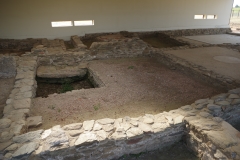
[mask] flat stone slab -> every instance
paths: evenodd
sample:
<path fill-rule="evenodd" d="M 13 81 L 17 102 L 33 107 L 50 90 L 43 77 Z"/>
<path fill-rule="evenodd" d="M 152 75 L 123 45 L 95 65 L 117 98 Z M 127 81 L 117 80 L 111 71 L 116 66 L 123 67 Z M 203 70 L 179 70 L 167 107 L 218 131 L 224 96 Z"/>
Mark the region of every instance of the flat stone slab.
<path fill-rule="evenodd" d="M 198 48 L 182 50 L 177 50 L 165 51 L 165 53 L 171 54 L 175 56 L 186 60 L 194 64 L 205 67 L 206 69 L 211 70 L 218 74 L 226 76 L 231 77 L 237 80 L 240 80 L 240 74 L 239 70 L 240 66 L 240 63 L 226 63 L 227 60 L 228 61 L 233 58 L 228 58 L 224 60 L 225 62 L 219 61 L 220 60 L 215 60 L 216 56 L 227 57 L 232 57 L 238 59 L 240 59 L 240 55 L 238 51 L 235 51 L 230 49 L 219 47 L 205 47 L 203 48 Z"/>
<path fill-rule="evenodd" d="M 21 156 L 28 155 L 34 151 L 36 151 L 34 150 L 38 147 L 38 143 L 32 142 L 31 143 L 25 144 L 16 151 L 13 155 L 14 159 L 16 156 L 16 158 Z"/>
<path fill-rule="evenodd" d="M 37 76 L 43 78 L 59 78 L 72 77 L 77 76 L 84 77 L 87 73 L 87 69 L 81 68 L 78 66 L 60 66 L 62 67 L 56 66 L 39 66 L 37 70 Z"/>
<path fill-rule="evenodd" d="M 95 134 L 90 132 L 82 134 L 81 134 L 77 140 L 76 139 L 75 145 L 80 145 L 81 144 L 93 142 L 97 140 L 97 138 Z"/>
<path fill-rule="evenodd" d="M 0 119 L 0 129 L 8 128 L 11 124 L 12 121 L 9 119 Z"/>
<path fill-rule="evenodd" d="M 186 38 L 198 41 L 207 43 L 212 44 L 219 44 L 228 43 L 235 44 L 240 42 L 240 37 L 238 36 L 226 34 L 219 34 L 217 35 L 205 35 L 189 36 L 183 36 Z"/>
<path fill-rule="evenodd" d="M 21 143 L 30 142 L 34 140 L 39 140 L 41 136 L 41 134 L 43 131 L 44 130 L 39 130 L 37 131 L 29 132 L 25 134 L 13 137 L 13 141 L 17 143 Z"/>
<path fill-rule="evenodd" d="M 42 124 L 42 116 L 34 116 L 36 117 L 31 117 L 27 118 L 27 123 L 28 127 L 36 127 Z"/>
<path fill-rule="evenodd" d="M 13 106 L 16 110 L 17 109 L 29 109 L 31 106 L 31 99 L 29 98 L 25 98 L 27 99 L 15 100 L 14 99 Z"/>

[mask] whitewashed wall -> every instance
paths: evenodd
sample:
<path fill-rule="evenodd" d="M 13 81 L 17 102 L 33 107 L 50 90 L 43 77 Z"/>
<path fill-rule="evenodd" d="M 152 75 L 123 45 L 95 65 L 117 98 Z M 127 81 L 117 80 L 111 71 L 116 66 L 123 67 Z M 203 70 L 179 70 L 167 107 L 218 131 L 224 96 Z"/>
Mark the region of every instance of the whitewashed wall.
<path fill-rule="evenodd" d="M 84 35 L 85 33 L 112 32 L 124 30 L 131 31 L 149 31 L 158 30 L 181 29 L 204 28 L 228 28 L 231 9 L 233 0 L 150 0 L 38 0 L 0 0 L 0 38 L 12 38 L 16 39 L 31 38 L 61 38 L 68 39 L 72 35 Z M 51 21 L 82 20 L 93 20 L 95 21 L 95 26 L 89 26 L 56 28 L 51 28 Z M 214 14 L 218 15 L 218 19 L 214 20 L 194 20 L 194 14 Z"/>

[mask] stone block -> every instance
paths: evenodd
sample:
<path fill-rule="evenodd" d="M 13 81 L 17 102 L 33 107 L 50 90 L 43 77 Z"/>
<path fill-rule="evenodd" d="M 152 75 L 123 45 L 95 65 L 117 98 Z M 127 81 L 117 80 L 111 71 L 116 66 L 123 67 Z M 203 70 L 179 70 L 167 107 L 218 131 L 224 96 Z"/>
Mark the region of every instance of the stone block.
<path fill-rule="evenodd" d="M 235 105 L 240 104 L 240 99 L 234 99 L 231 103 L 231 105 Z"/>
<path fill-rule="evenodd" d="M 27 119 L 27 123 L 28 127 L 36 127 L 42 125 L 42 116 L 37 116 L 33 117 L 28 117 Z"/>
<path fill-rule="evenodd" d="M 217 105 L 224 106 L 229 106 L 230 104 L 230 102 L 226 101 L 219 101 L 215 102 Z"/>
<path fill-rule="evenodd" d="M 0 143 L 6 142 L 10 140 L 14 135 L 14 134 L 10 132 L 10 133 L 6 131 L 4 132 L 2 132 L 0 136 Z"/>
<path fill-rule="evenodd" d="M 25 98 L 27 99 L 15 100 L 14 99 L 13 106 L 15 109 L 29 109 L 31 106 L 31 102 L 32 102 L 30 98 Z"/>
<path fill-rule="evenodd" d="M 14 153 L 12 156 L 14 158 L 18 158 L 19 156 L 19 158 L 23 156 L 28 155 L 35 151 L 35 149 L 37 149 L 39 145 L 37 142 L 31 142 L 26 144 L 25 144 L 22 146 L 15 152 Z"/>
<path fill-rule="evenodd" d="M 70 136 L 74 137 L 79 135 L 85 131 L 82 129 L 80 130 L 68 130 L 67 132 Z"/>
<path fill-rule="evenodd" d="M 15 143 L 11 145 L 4 150 L 6 151 L 14 151 L 18 148 L 18 144 Z"/>
<path fill-rule="evenodd" d="M 180 124 L 184 122 L 183 121 L 184 116 L 180 115 L 174 118 L 173 119 L 174 125 Z"/>
<path fill-rule="evenodd" d="M 63 126 L 62 128 L 65 130 L 77 130 L 81 129 L 81 128 L 83 124 L 81 123 L 74 123 L 72 124 Z"/>
<path fill-rule="evenodd" d="M 97 123 L 95 123 L 93 129 L 95 131 L 101 130 L 102 129 L 102 125 L 101 125 Z"/>
<path fill-rule="evenodd" d="M 221 110 L 221 106 L 213 104 L 209 104 L 208 103 L 207 108 L 212 111 L 216 111 Z"/>
<path fill-rule="evenodd" d="M 66 135 L 63 129 L 60 128 L 60 126 L 55 126 L 54 128 L 53 126 L 50 136 L 47 137 L 45 141 L 44 150 L 47 150 L 51 148 L 56 146 L 60 146 L 64 144 L 68 144 L 69 140 L 69 139 Z"/>
<path fill-rule="evenodd" d="M 107 139 L 107 135 L 108 136 L 106 132 L 102 130 L 98 131 L 96 131 L 96 136 L 98 141 L 102 141 Z"/>
<path fill-rule="evenodd" d="M 0 129 L 4 129 L 10 127 L 12 121 L 10 119 L 2 118 L 4 119 L 0 119 Z"/>
<path fill-rule="evenodd" d="M 11 141 L 6 141 L 8 142 L 0 143 L 0 151 L 2 151 L 6 148 L 10 146 L 13 142 Z"/>
<path fill-rule="evenodd" d="M 77 140 L 76 139 L 75 145 L 79 145 L 86 144 L 86 143 L 89 144 L 93 143 L 97 141 L 97 137 L 94 133 L 90 132 L 86 132 L 86 133 L 81 134 Z"/>
<path fill-rule="evenodd" d="M 23 130 L 24 132 L 25 130 L 26 129 L 24 124 L 13 124 L 15 125 L 11 125 L 10 129 L 11 127 L 10 132 L 11 132 L 15 134 L 16 136 L 21 134 Z"/>
<path fill-rule="evenodd" d="M 228 97 L 228 98 L 233 99 L 240 99 L 240 96 L 236 94 L 230 94 Z"/>
<path fill-rule="evenodd" d="M 102 127 L 104 131 L 109 132 L 113 130 L 114 129 L 114 125 L 112 124 L 105 124 L 107 125 L 103 125 Z"/>
<path fill-rule="evenodd" d="M 185 111 L 188 111 L 193 109 L 192 106 L 188 105 L 184 106 L 182 106 L 181 109 Z"/>
<path fill-rule="evenodd" d="M 41 138 L 41 133 L 44 131 L 42 130 L 37 130 L 39 131 L 28 132 L 28 133 L 13 137 L 13 142 L 18 143 L 22 143 L 29 142 L 33 141 L 38 140 Z"/>
<path fill-rule="evenodd" d="M 230 90 L 229 93 L 234 94 L 240 94 L 240 88 L 235 88 L 237 89 Z"/>
<path fill-rule="evenodd" d="M 205 99 L 200 99 L 195 101 L 195 103 L 196 105 L 208 102 L 209 98 Z"/>
<path fill-rule="evenodd" d="M 85 131 L 91 131 L 94 125 L 95 121 L 93 120 L 89 120 L 91 121 L 84 121 L 83 123 L 83 127 Z"/>
<path fill-rule="evenodd" d="M 143 131 L 139 128 L 136 127 L 134 128 L 129 129 L 126 133 L 127 134 L 127 138 L 130 138 L 138 136 L 143 136 Z"/>
<path fill-rule="evenodd" d="M 111 124 L 112 124 L 116 121 L 114 119 L 106 118 L 98 120 L 97 121 L 98 123 L 102 125 Z"/>

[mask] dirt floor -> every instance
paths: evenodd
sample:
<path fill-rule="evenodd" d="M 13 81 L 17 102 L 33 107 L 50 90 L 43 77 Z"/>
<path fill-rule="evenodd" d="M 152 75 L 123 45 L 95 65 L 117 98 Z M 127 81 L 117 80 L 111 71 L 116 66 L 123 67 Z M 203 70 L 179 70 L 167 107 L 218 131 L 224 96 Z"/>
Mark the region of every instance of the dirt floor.
<path fill-rule="evenodd" d="M 142 153 L 135 155 L 126 155 L 122 157 L 119 159 L 117 160 L 199 160 L 199 158 L 194 155 L 191 151 L 189 151 L 183 142 L 178 142 L 172 146 L 168 147 L 161 151 L 156 150 L 154 151 Z"/>
<path fill-rule="evenodd" d="M 103 118 L 118 118 L 127 116 L 136 117 L 146 114 L 154 114 L 175 109 L 181 106 L 193 103 L 196 99 L 206 98 L 225 91 L 220 90 L 191 78 L 191 76 L 187 76 L 176 71 L 171 70 L 162 65 L 152 58 L 133 58 L 131 59 L 118 59 L 93 61 L 89 63 L 89 68 L 96 72 L 99 77 L 104 83 L 106 87 L 87 89 L 82 89 L 78 91 L 67 94 L 53 94 L 46 98 L 39 97 L 34 99 L 31 111 L 31 116 L 35 116 L 39 115 L 43 116 L 43 125 L 31 130 L 43 129 L 47 129 L 55 125 L 62 125 L 74 123 L 92 119 L 96 120 Z"/>
<path fill-rule="evenodd" d="M 6 106 L 6 101 L 12 90 L 14 85 L 15 78 L 1 78 L 0 81 L 0 117 L 1 119 L 3 115 L 3 111 L 5 104 Z"/>

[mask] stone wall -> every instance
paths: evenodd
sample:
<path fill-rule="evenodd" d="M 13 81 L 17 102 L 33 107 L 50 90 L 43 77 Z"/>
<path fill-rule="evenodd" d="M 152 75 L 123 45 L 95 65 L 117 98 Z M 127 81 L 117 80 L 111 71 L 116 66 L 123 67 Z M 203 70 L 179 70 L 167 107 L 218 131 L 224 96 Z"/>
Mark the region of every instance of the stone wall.
<path fill-rule="evenodd" d="M 17 150 L 12 153 L 13 159 L 32 159 L 36 158 L 47 159 L 100 159 L 106 160 L 120 157 L 125 154 L 135 154 L 160 148 L 163 148 L 181 140 L 184 133 L 184 126 L 182 122 L 183 116 L 176 114 L 163 113 L 156 115 L 146 115 L 142 117 L 135 118 L 125 117 L 126 118 L 112 119 L 106 118 L 95 121 L 93 120 L 85 121 L 82 123 L 77 123 L 64 126 L 55 126 L 48 130 L 41 130 L 27 133 L 13 138 L 13 144 L 18 146 Z"/>
<path fill-rule="evenodd" d="M 236 123 L 240 123 L 239 115 L 240 99 L 240 88 L 231 90 L 227 93 L 220 94 L 207 99 L 201 99 L 190 105 L 184 106 L 176 110 L 170 111 L 170 113 L 176 113 L 180 114 L 184 116 L 184 122 L 186 125 L 186 140 L 189 148 L 194 151 L 197 155 L 203 159 L 240 159 L 240 132 L 224 120 L 226 120 L 232 124 Z"/>
<path fill-rule="evenodd" d="M 9 96 L 9 97 L 6 102 L 6 105 L 3 112 L 4 115 L 2 119 L 0 119 L 0 150 L 3 151 L 3 149 L 11 144 L 12 144 L 12 138 L 17 135 L 19 135 L 23 133 L 27 130 L 28 126 L 32 126 L 31 117 L 27 118 L 29 114 L 31 106 L 31 98 L 35 97 L 37 84 L 36 83 L 35 79 L 36 73 L 36 64 L 37 57 L 30 57 L 26 56 L 28 57 L 20 57 L 17 62 L 17 74 L 15 78 L 15 83 L 14 88 Z"/>
<path fill-rule="evenodd" d="M 7 78 L 14 77 L 16 74 L 16 65 L 17 57 L 7 56 L 0 56 L 0 78 Z"/>
<path fill-rule="evenodd" d="M 57 51 L 54 55 L 53 52 L 50 53 L 47 48 L 43 47 L 41 48 L 37 48 L 32 50 L 31 55 L 38 55 L 38 59 L 39 65 L 43 65 L 45 66 L 50 65 L 57 66 L 64 65 L 71 66 L 75 66 L 87 61 L 102 59 L 115 58 L 134 57 L 145 56 L 149 56 L 149 52 L 145 52 L 146 48 L 148 47 L 146 43 L 141 40 L 142 39 L 136 38 L 131 39 L 129 38 L 124 38 L 124 39 L 109 41 L 111 42 L 94 42 L 91 46 L 89 50 L 86 50 L 84 46 L 83 48 L 80 47 L 71 51 L 69 51 L 63 54 L 63 53 Z M 41 52 L 44 54 L 39 54 L 39 52 Z M 82 45 L 80 42 L 80 46 Z"/>
<path fill-rule="evenodd" d="M 3 50 L 16 50 L 20 51 L 21 50 L 26 51 L 30 51 L 35 44 L 39 44 L 41 43 L 41 39 L 32 39 L 28 38 L 30 39 L 17 40 L 13 39 L 0 39 L 0 51 Z"/>
<path fill-rule="evenodd" d="M 52 40 L 48 40 L 43 38 L 39 39 L 34 39 L 31 38 L 27 39 L 18 40 L 12 39 L 0 39 L 0 51 L 3 50 L 16 50 L 29 51 L 34 47 L 38 45 L 43 45 L 46 47 L 62 47 L 63 50 L 66 50 L 66 47 L 64 47 L 64 41 L 59 39 Z M 156 33 L 163 33 L 173 37 L 180 36 L 204 35 L 217 34 L 224 34 L 228 32 L 232 32 L 230 28 L 210 28 L 208 29 L 192 29 L 172 30 L 162 31 L 142 32 L 133 32 L 135 33 L 128 32 L 130 33 L 134 36 L 141 36 Z M 98 36 L 102 36 L 107 35 L 116 34 L 116 32 L 111 32 L 107 33 L 97 33 L 87 34 L 84 36 L 79 37 L 82 39 L 87 39 L 94 38 Z M 78 41 L 78 37 L 76 36 L 71 36 L 71 40 L 73 43 L 75 47 L 80 47 L 87 48 L 82 43 Z M 78 44 L 74 43 L 77 42 Z"/>
<path fill-rule="evenodd" d="M 100 87 L 104 87 L 105 85 L 99 77 L 99 75 L 95 72 L 89 68 L 88 69 L 88 78 L 94 86 L 96 88 Z"/>
<path fill-rule="evenodd" d="M 192 29 L 176 30 L 160 31 L 154 32 L 157 33 L 163 33 L 173 37 L 182 36 L 187 36 L 200 35 L 204 35 L 221 34 L 225 34 L 232 31 L 231 30 L 230 28 L 210 28 L 208 29 Z M 137 34 L 141 35 L 145 35 L 144 31 L 142 34 L 141 32 Z"/>
<path fill-rule="evenodd" d="M 147 114 L 136 118 L 127 117 L 115 119 L 104 118 L 106 119 L 84 121 L 83 123 L 76 123 L 63 126 L 55 126 L 47 130 L 40 130 L 20 135 L 14 136 L 11 142 L 1 150 L 7 160 L 12 157 L 12 159 L 78 159 L 109 159 L 118 158 L 126 154 L 136 154 L 157 149 L 161 149 L 171 145 L 183 139 L 187 142 L 188 147 L 195 152 L 195 154 L 204 159 L 240 159 L 240 141 L 239 132 L 228 123 L 216 115 L 223 117 L 232 110 L 224 108 L 229 108 L 240 107 L 240 88 L 237 89 L 231 90 L 227 93 L 218 95 L 207 99 L 201 99 L 190 105 L 183 106 L 178 109 L 167 112 L 160 113 L 156 115 Z"/>
<path fill-rule="evenodd" d="M 230 28 L 210 28 L 208 29 L 189 29 L 173 30 L 159 31 L 141 32 L 131 32 L 136 36 L 143 36 L 155 33 L 163 33 L 173 37 L 181 36 L 185 36 L 202 35 L 206 35 L 221 34 L 225 34 L 232 31 L 231 30 Z M 115 34 L 117 33 L 115 32 L 110 32 L 108 33 L 97 33 L 87 34 L 84 36 L 79 37 L 82 39 L 89 39 L 94 38 L 100 36 Z"/>

